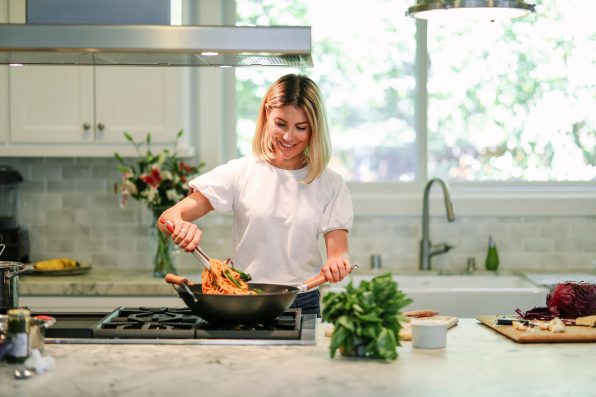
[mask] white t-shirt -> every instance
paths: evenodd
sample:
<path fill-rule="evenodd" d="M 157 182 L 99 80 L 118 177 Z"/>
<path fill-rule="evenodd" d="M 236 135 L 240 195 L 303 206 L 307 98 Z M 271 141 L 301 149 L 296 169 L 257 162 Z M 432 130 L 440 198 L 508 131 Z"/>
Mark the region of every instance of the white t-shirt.
<path fill-rule="evenodd" d="M 307 173 L 307 167 L 297 170 L 286 170 L 277 168 L 265 161 L 255 159 L 251 154 L 224 164 L 190 181 L 190 187 L 199 191 L 208 199 L 215 210 L 223 213 L 232 211 L 234 215 L 233 229 L 234 265 L 252 275 L 254 282 L 290 284 L 297 284 L 318 274 L 323 264 L 318 242 L 319 235 L 338 229 L 351 229 L 353 219 L 353 210 L 350 194 L 340 175 L 328 169 L 318 178 L 308 185 L 302 182 Z"/>

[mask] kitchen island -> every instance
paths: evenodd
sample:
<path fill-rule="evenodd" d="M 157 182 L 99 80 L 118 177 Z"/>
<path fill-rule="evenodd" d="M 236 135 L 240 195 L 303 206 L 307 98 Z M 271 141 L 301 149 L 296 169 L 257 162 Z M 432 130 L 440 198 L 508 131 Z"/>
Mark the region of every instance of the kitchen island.
<path fill-rule="evenodd" d="M 474 319 L 460 319 L 459 324 L 448 331 L 447 345 L 445 349 L 431 350 L 413 349 L 410 342 L 402 342 L 397 361 L 383 361 L 337 357 L 331 360 L 328 349 L 330 338 L 323 335 L 328 324 L 317 324 L 317 345 L 311 346 L 136 345 L 46 345 L 45 354 L 56 357 L 56 367 L 49 372 L 24 380 L 13 379 L 14 364 L 0 362 L 0 395 L 5 396 L 160 396 L 322 396 L 495 396 L 593 396 L 596 391 L 596 343 L 518 344 L 489 329 Z"/>

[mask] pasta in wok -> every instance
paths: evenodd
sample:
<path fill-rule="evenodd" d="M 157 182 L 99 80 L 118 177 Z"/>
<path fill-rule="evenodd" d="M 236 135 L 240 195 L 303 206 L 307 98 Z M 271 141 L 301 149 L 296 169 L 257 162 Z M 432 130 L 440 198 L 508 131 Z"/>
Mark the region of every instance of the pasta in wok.
<path fill-rule="evenodd" d="M 247 282 L 251 280 L 251 276 L 241 271 L 230 266 L 231 262 L 229 259 L 225 262 L 221 260 L 211 258 L 209 262 L 212 270 L 204 269 L 202 272 L 202 294 L 209 294 L 244 295 L 252 295 L 259 294 L 260 291 L 249 289 Z"/>

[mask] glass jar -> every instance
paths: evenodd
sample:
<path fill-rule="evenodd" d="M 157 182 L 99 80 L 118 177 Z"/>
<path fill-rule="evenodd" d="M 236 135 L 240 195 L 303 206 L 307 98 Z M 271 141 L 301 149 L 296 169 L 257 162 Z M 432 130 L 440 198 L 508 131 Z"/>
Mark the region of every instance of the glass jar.
<path fill-rule="evenodd" d="M 8 311 L 7 330 L 7 335 L 10 339 L 12 343 L 12 347 L 7 354 L 7 361 L 13 363 L 23 363 L 28 357 L 30 352 L 29 337 L 29 333 L 30 311 L 27 309 L 20 308 L 16 309 L 12 309 Z"/>

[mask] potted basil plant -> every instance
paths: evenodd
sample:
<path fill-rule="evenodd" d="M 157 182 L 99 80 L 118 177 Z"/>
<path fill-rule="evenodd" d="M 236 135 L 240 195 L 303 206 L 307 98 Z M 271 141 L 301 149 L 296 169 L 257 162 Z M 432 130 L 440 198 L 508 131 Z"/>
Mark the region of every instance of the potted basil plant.
<path fill-rule="evenodd" d="M 358 287 L 354 287 L 351 281 L 346 288 L 345 292 L 330 292 L 323 297 L 323 320 L 334 324 L 334 329 L 331 339 L 330 354 L 333 359 L 338 348 L 343 356 L 350 356 L 395 360 L 398 355 L 396 346 L 400 346 L 399 339 L 399 333 L 404 317 L 399 310 L 411 303 L 411 299 L 398 289 L 397 283 L 392 279 L 391 272 L 374 277 L 369 281 L 362 281 Z"/>

